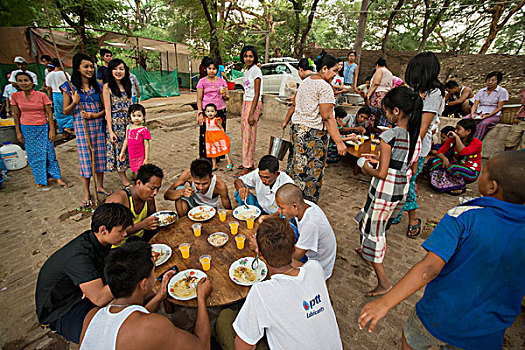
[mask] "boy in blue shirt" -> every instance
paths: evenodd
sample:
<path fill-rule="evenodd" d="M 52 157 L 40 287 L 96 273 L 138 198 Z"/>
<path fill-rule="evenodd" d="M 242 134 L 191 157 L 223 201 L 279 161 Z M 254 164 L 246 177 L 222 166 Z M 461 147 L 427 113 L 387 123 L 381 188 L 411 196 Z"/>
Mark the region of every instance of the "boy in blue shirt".
<path fill-rule="evenodd" d="M 371 321 L 369 332 L 373 331 L 378 321 L 386 315 L 388 311 L 427 284 L 425 293 L 407 320 L 403 329 L 403 349 L 426 349 L 433 345 L 449 349 L 457 347 L 465 349 L 501 349 L 505 332 L 520 312 L 521 302 L 525 294 L 525 279 L 522 274 L 525 269 L 525 180 L 525 151 L 498 153 L 489 160 L 478 180 L 479 191 L 484 197 L 475 199 L 450 210 L 423 245 L 428 254 L 406 274 L 390 291 L 380 298 L 365 305 L 359 318 L 359 326 L 362 330 Z"/>

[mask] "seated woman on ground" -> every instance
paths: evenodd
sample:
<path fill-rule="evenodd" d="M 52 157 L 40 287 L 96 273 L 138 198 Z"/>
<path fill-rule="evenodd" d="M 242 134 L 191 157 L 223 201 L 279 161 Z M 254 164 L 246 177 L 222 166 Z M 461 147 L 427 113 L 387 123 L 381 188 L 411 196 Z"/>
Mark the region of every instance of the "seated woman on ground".
<path fill-rule="evenodd" d="M 474 137 L 476 130 L 476 122 L 471 119 L 463 119 L 457 123 L 455 131 L 448 132 L 449 138 L 439 150 L 436 158 L 430 160 L 431 185 L 441 192 L 446 192 L 452 195 L 460 195 L 466 191 L 466 184 L 476 181 L 481 170 L 481 160 L 482 142 L 478 139 Z M 445 155 L 451 150 L 450 159 Z"/>

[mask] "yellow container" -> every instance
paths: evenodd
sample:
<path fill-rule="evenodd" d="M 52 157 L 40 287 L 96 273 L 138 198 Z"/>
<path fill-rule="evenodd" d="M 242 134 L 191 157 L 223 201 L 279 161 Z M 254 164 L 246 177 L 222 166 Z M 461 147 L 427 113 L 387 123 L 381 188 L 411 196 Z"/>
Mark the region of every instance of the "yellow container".
<path fill-rule="evenodd" d="M 354 146 L 354 150 L 357 151 L 359 150 L 359 144 L 356 143 Z"/>
<path fill-rule="evenodd" d="M 240 250 L 244 249 L 245 241 L 245 236 L 241 234 L 237 236 L 236 235 L 235 239 L 237 247 Z"/>
<path fill-rule="evenodd" d="M 197 223 L 192 225 L 193 232 L 195 236 L 195 237 L 199 237 L 201 235 L 202 231 L 202 225 L 199 223 Z"/>
<path fill-rule="evenodd" d="M 192 246 L 188 243 L 184 243 L 180 245 L 179 244 L 179 249 L 182 255 L 182 258 L 185 259 L 189 258 L 190 254 L 190 246 Z"/>
<path fill-rule="evenodd" d="M 224 209 L 219 209 L 218 212 L 220 221 L 223 222 L 226 220 L 226 210 Z"/>
<path fill-rule="evenodd" d="M 375 152 L 376 148 L 376 144 L 374 143 L 372 143 L 371 146 L 371 151 L 374 152 Z"/>
<path fill-rule="evenodd" d="M 246 220 L 248 230 L 249 229 L 253 229 L 254 225 L 255 218 L 253 217 L 251 217 Z"/>
<path fill-rule="evenodd" d="M 238 232 L 239 223 L 237 221 L 233 221 L 229 223 L 230 229 L 232 235 L 236 235 Z"/>
<path fill-rule="evenodd" d="M 210 270 L 211 264 L 211 256 L 207 255 L 202 255 L 199 259 L 200 262 L 202 267 L 203 271 L 206 271 Z"/>

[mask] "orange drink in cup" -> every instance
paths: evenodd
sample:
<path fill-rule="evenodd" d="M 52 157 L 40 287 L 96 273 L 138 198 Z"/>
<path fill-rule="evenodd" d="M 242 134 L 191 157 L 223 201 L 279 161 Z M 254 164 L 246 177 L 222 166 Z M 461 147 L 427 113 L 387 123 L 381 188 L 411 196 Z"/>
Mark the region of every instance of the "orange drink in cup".
<path fill-rule="evenodd" d="M 375 134 L 372 133 L 370 136 L 371 140 L 374 140 Z"/>
<path fill-rule="evenodd" d="M 185 259 L 189 258 L 190 254 L 190 246 L 192 246 L 188 243 L 183 243 L 179 245 L 179 249 L 182 255 L 182 258 Z"/>
<path fill-rule="evenodd" d="M 220 221 L 223 222 L 226 220 L 226 210 L 224 209 L 219 209 L 218 212 Z"/>
<path fill-rule="evenodd" d="M 363 144 L 365 142 L 364 135 L 361 135 L 360 138 L 361 143 Z"/>
<path fill-rule="evenodd" d="M 255 218 L 254 217 L 250 217 L 246 219 L 247 227 L 249 229 L 253 229 L 254 225 Z"/>
<path fill-rule="evenodd" d="M 374 152 L 375 152 L 376 148 L 376 144 L 374 143 L 372 143 L 371 146 L 371 151 Z"/>
<path fill-rule="evenodd" d="M 245 240 L 245 236 L 241 234 L 235 237 L 236 244 L 238 249 L 240 250 L 244 249 Z"/>
<path fill-rule="evenodd" d="M 230 229 L 232 235 L 236 235 L 238 232 L 239 223 L 237 221 L 233 221 L 229 223 Z"/>
<path fill-rule="evenodd" d="M 359 150 L 359 145 L 360 144 L 356 143 L 354 145 L 354 150 L 357 151 Z"/>
<path fill-rule="evenodd" d="M 210 269 L 211 265 L 211 256 L 207 255 L 202 255 L 199 259 L 200 262 L 202 267 L 203 271 L 207 271 Z"/>
<path fill-rule="evenodd" d="M 200 223 L 196 223 L 192 225 L 193 232 L 195 236 L 195 237 L 199 237 L 201 235 L 202 229 L 202 225 Z"/>

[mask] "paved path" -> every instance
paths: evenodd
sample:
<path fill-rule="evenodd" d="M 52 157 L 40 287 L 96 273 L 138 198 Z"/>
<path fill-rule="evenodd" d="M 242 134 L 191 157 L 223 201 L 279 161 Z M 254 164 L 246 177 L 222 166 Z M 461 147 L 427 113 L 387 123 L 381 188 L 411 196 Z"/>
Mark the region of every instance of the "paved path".
<path fill-rule="evenodd" d="M 29 168 L 9 173 L 9 177 L 0 193 L 0 307 L 2 314 L 0 321 L 0 349 L 77 349 L 38 325 L 35 313 L 34 294 L 37 274 L 44 261 L 55 251 L 81 232 L 89 227 L 91 216 L 75 211 L 82 197 L 75 140 L 57 146 L 57 154 L 64 178 L 74 183 L 74 188 L 64 189 L 54 186 L 48 191 L 37 191 Z M 421 296 L 421 291 L 397 307 L 380 323 L 373 335 L 358 330 L 357 318 L 362 307 L 369 299 L 362 294 L 376 286 L 373 270 L 360 261 L 354 250 L 358 243 L 357 227 L 351 219 L 364 202 L 370 178 L 362 174 L 353 177 L 351 164 L 346 160 L 327 166 L 320 202 L 335 230 L 338 246 L 336 265 L 328 286 L 346 349 L 400 349 L 400 331 L 409 311 Z M 181 105 L 195 98 L 186 94 L 181 97 L 146 101 L 149 120 L 172 114 L 171 120 L 152 130 L 152 162 L 164 169 L 165 177 L 157 205 L 161 209 L 173 209 L 173 204 L 162 199 L 162 194 L 177 176 L 197 155 L 197 131 L 192 114 L 175 114 L 191 110 Z M 386 271 L 393 282 L 398 281 L 425 253 L 420 246 L 422 239 L 412 240 L 405 237 L 406 221 L 405 216 L 401 224 L 394 226 L 389 234 L 388 247 L 385 262 Z M 419 190 L 422 221 L 431 224 L 439 221 L 446 211 L 457 203 L 457 198 L 438 194 L 429 188 L 425 180 L 421 178 Z M 266 121 L 263 116 L 259 126 L 257 148 L 257 159 L 266 154 L 270 136 L 280 134 L 279 123 Z M 525 343 L 525 316 L 523 312 L 507 333 L 505 349 L 520 349 Z M 240 118 L 232 117 L 228 122 L 227 130 L 232 140 L 232 156 L 236 165 L 240 164 Z M 120 188 L 116 174 L 107 174 L 105 181 L 107 188 L 115 190 Z M 232 192 L 233 180 L 231 173 L 224 172 L 225 162 L 217 174 L 226 180 Z M 470 185 L 468 195 L 477 195 L 476 185 Z M 427 225 L 422 236 L 427 236 L 433 226 Z"/>

